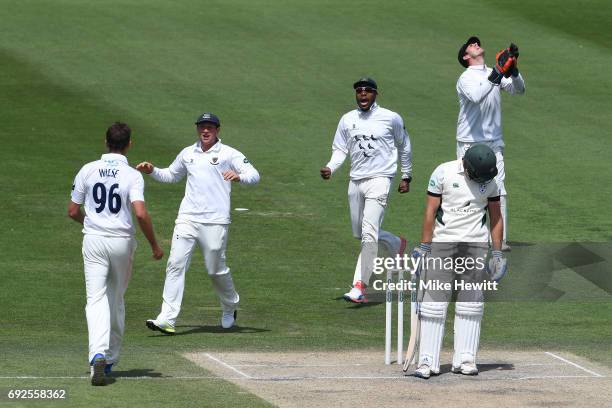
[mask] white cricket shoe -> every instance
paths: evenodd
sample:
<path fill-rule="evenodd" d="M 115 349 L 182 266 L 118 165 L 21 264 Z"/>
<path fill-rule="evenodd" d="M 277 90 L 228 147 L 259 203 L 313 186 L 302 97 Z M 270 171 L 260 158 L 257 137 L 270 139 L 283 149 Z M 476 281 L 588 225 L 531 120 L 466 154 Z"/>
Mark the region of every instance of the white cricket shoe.
<path fill-rule="evenodd" d="M 415 377 L 417 377 L 425 379 L 429 379 L 432 374 L 432 372 L 430 366 L 426 364 L 421 364 L 417 369 L 414 374 Z"/>
<path fill-rule="evenodd" d="M 347 301 L 358 303 L 366 303 L 367 299 L 365 295 L 365 288 L 362 282 L 358 281 L 351 290 L 343 295 L 343 298 Z"/>
<path fill-rule="evenodd" d="M 150 329 L 154 331 L 159 331 L 165 334 L 170 335 L 174 335 L 176 331 L 174 325 L 166 321 L 162 322 L 157 322 L 159 321 L 152 319 L 150 319 L 146 321 L 146 326 Z"/>
<path fill-rule="evenodd" d="M 221 318 L 221 324 L 222 328 L 227 329 L 228 329 L 234 326 L 237 316 L 237 312 L 234 308 L 234 310 L 228 311 L 224 311 Z"/>
<path fill-rule="evenodd" d="M 451 371 L 456 374 L 470 375 L 470 376 L 474 375 L 478 375 L 478 371 L 477 367 L 475 363 L 467 362 L 468 363 L 463 363 L 459 366 L 452 366 Z"/>

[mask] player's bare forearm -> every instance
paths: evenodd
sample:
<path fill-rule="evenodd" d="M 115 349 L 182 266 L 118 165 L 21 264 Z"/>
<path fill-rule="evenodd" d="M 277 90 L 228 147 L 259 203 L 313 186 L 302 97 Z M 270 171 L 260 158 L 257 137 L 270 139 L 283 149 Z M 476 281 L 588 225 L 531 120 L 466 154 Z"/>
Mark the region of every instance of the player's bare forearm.
<path fill-rule="evenodd" d="M 436 213 L 439 207 L 441 202 L 441 198 L 427 195 L 426 209 L 425 210 L 422 230 L 421 239 L 421 243 L 431 243 L 432 241 L 435 218 Z"/>
<path fill-rule="evenodd" d="M 68 211 L 68 216 L 75 221 L 81 224 L 83 224 L 85 216 L 81 210 L 81 205 L 75 203 L 71 201 L 69 204 Z"/>
<path fill-rule="evenodd" d="M 488 201 L 488 208 L 490 220 L 491 236 L 491 244 L 493 250 L 501 250 L 503 237 L 503 224 L 500 205 L 500 201 Z"/>

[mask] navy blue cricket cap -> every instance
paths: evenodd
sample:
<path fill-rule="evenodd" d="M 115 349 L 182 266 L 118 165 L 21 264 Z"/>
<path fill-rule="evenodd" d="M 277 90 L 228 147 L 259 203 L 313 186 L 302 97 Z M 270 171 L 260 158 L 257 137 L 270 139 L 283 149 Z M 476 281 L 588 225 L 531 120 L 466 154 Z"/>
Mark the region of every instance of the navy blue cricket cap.
<path fill-rule="evenodd" d="M 362 78 L 361 78 L 353 84 L 353 88 L 356 89 L 359 87 L 370 87 L 376 90 L 377 90 L 377 85 L 376 81 L 372 78 L 368 77 L 364 77 Z"/>
<path fill-rule="evenodd" d="M 466 68 L 468 67 L 468 62 L 462 58 L 465 55 L 467 47 L 471 44 L 476 43 L 480 46 L 481 44 L 479 38 L 475 36 L 471 36 L 461 47 L 459 50 L 458 55 L 458 61 L 462 66 Z"/>
<path fill-rule="evenodd" d="M 220 120 L 215 114 L 211 113 L 202 113 L 197 119 L 194 125 L 198 125 L 202 123 L 211 123 L 218 127 L 220 127 Z"/>

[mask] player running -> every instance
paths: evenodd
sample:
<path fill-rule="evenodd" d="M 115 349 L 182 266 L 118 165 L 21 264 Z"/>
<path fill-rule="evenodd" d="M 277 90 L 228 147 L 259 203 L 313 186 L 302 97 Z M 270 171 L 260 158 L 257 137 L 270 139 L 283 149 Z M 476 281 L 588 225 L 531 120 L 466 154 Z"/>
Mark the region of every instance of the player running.
<path fill-rule="evenodd" d="M 356 94 L 357 108 L 341 116 L 332 145 L 332 157 L 328 164 L 320 170 L 321 177 L 327 181 L 342 164 L 349 155 L 351 163 L 350 178 L 348 192 L 350 214 L 354 238 L 361 239 L 361 250 L 356 266 L 351 290 L 343 296 L 348 301 L 359 303 L 366 302 L 365 291 L 372 273 L 374 259 L 377 255 L 379 242 L 391 254 L 403 254 L 407 240 L 380 229 L 383 219 L 392 180 L 396 173 L 398 153 L 401 165 L 401 179 L 398 190 L 401 194 L 408 192 L 412 178 L 412 154 L 410 140 L 400 115 L 378 105 L 375 100 L 378 94 L 377 83 L 372 78 L 362 78 L 353 84 Z"/>
<path fill-rule="evenodd" d="M 221 127 L 219 118 L 211 113 L 204 113 L 198 117 L 195 123 L 198 139 L 196 143 L 183 149 L 169 167 L 161 169 L 148 162 L 141 162 L 136 169 L 152 176 L 155 180 L 164 183 L 175 183 L 187 176 L 185 195 L 181 203 L 172 238 L 172 244 L 167 266 L 161 311 L 156 319 L 150 319 L 146 321 L 147 328 L 171 335 L 175 333 L 175 322 L 180 312 L 185 282 L 185 274 L 190 264 L 192 254 L 197 244 L 203 253 L 207 271 L 220 302 L 222 311 L 221 326 L 227 330 L 234 325 L 237 315 L 236 309 L 239 302 L 239 295 L 235 288 L 230 269 L 226 264 L 226 251 L 230 213 L 231 182 L 249 185 L 259 183 L 260 175 L 245 156 L 237 150 L 222 143 L 218 136 Z"/>

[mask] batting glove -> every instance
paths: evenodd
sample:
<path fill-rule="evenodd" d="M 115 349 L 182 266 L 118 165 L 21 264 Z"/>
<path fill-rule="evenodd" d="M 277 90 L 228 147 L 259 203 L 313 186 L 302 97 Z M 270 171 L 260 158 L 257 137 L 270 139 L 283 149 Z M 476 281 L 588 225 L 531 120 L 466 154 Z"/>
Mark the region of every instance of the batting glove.
<path fill-rule="evenodd" d="M 507 259 L 505 259 L 501 250 L 493 250 L 489 259 L 487 271 L 491 280 L 497 282 L 498 282 L 504 277 L 507 272 Z"/>
<path fill-rule="evenodd" d="M 419 276 L 422 268 L 422 262 L 425 262 L 425 259 L 430 252 L 431 254 L 431 244 L 423 243 L 413 249 L 411 253 L 412 262 L 415 269 L 413 273 Z M 418 259 L 423 258 L 423 261 Z"/>
<path fill-rule="evenodd" d="M 431 251 L 431 244 L 423 243 L 420 244 L 420 245 L 414 248 L 411 254 L 411 257 L 416 259 L 417 258 L 424 257 L 428 255 Z"/>

